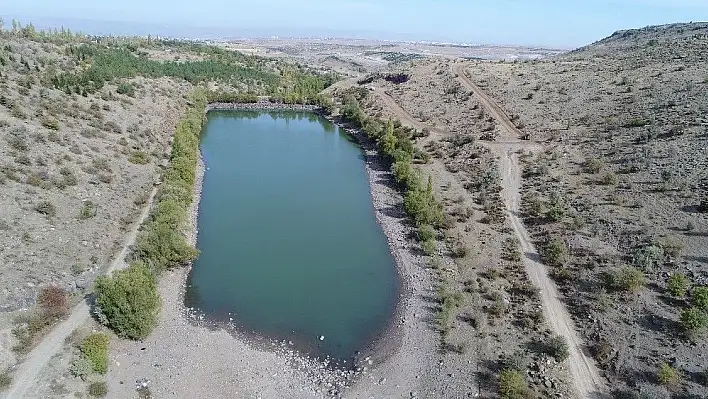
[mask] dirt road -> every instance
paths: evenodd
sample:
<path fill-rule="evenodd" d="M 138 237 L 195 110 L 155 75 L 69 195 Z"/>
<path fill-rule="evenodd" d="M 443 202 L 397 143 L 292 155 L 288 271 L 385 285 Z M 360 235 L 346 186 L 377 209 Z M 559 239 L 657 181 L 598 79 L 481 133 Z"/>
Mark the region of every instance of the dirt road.
<path fill-rule="evenodd" d="M 28 390 L 35 384 L 36 379 L 40 372 L 54 355 L 59 352 L 68 336 L 76 329 L 86 322 L 90 315 L 90 309 L 86 301 L 82 301 L 72 309 L 69 318 L 57 325 L 27 356 L 15 372 L 11 386 L 5 391 L 1 393 L 3 398 L 23 398 Z M 151 193 L 149 198 L 138 219 L 125 237 L 122 249 L 113 259 L 105 273 L 109 274 L 113 271 L 127 267 L 125 260 L 130 246 L 134 241 L 141 225 L 149 214 L 150 208 L 157 191 L 156 187 Z"/>
<path fill-rule="evenodd" d="M 528 151 L 537 151 L 542 148 L 535 142 L 520 140 L 525 135 L 513 123 L 505 112 L 468 77 L 462 65 L 455 65 L 453 69 L 463 83 L 471 90 L 488 112 L 502 128 L 500 140 L 493 142 L 481 142 L 499 157 L 502 176 L 503 194 L 509 219 L 521 244 L 522 251 L 526 255 L 524 259 L 525 269 L 531 282 L 540 289 L 544 312 L 550 328 L 557 334 L 565 337 L 569 345 L 570 353 L 568 363 L 578 398 L 601 398 L 606 390 L 605 384 L 593 361 L 584 354 L 581 341 L 577 333 L 572 320 L 561 300 L 555 284 L 548 275 L 546 268 L 540 261 L 540 257 L 519 217 L 520 203 L 521 171 L 517 152 Z M 416 120 L 391 97 L 381 92 L 375 92 L 402 122 L 418 129 L 426 127 L 438 136 L 450 135 L 439 129 L 432 128 Z"/>

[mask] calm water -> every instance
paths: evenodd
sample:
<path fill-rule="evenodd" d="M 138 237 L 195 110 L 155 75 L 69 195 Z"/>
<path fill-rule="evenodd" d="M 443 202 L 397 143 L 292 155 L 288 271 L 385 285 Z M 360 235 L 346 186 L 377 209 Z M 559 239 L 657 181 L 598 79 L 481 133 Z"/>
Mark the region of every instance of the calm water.
<path fill-rule="evenodd" d="M 398 291 L 394 265 L 383 234 L 374 217 L 362 153 L 337 126 L 313 114 L 292 112 L 218 111 L 210 112 L 201 143 L 201 150 L 207 166 L 200 205 L 198 247 L 202 253 L 192 269 L 186 299 L 187 306 L 195 306 L 210 317 L 226 322 L 231 317 L 242 330 L 270 338 L 292 340 L 298 348 L 315 355 L 345 359 L 369 343 L 385 328 L 393 312 Z"/>

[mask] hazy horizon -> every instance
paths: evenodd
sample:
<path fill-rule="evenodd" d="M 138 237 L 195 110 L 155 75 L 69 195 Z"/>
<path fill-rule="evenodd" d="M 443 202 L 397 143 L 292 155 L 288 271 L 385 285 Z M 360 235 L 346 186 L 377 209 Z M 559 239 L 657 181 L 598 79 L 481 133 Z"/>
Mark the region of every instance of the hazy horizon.
<path fill-rule="evenodd" d="M 256 4 L 245 4 L 240 0 L 204 0 L 197 5 L 180 1 L 155 0 L 149 3 L 141 3 L 136 0 L 124 0 L 120 5 L 82 0 L 66 0 L 60 4 L 47 0 L 26 0 L 21 3 L 11 4 L 2 11 L 6 27 L 14 17 L 23 23 L 33 22 L 38 28 L 62 26 L 92 34 L 148 34 L 179 37 L 214 38 L 325 37 L 405 41 L 425 41 L 570 49 L 586 45 L 603 38 L 618 30 L 638 28 L 651 25 L 708 20 L 708 3 L 701 0 L 602 0 L 569 2 L 558 0 L 520 0 L 474 1 L 451 0 L 436 2 L 428 0 L 391 0 L 387 2 L 376 2 L 372 0 L 342 0 L 334 3 L 315 0 L 302 4 L 295 4 L 281 0 L 262 0 Z"/>

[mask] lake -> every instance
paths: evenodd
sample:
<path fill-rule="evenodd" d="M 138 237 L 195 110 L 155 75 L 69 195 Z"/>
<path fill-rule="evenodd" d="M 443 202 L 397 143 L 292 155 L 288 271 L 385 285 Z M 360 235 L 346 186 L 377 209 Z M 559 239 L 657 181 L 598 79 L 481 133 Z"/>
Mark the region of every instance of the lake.
<path fill-rule="evenodd" d="M 386 329 L 394 311 L 399 291 L 395 266 L 384 235 L 374 216 L 362 151 L 340 127 L 312 113 L 291 111 L 250 111 L 210 111 L 201 140 L 201 150 L 206 166 L 199 211 L 197 244 L 200 254 L 190 273 L 185 304 L 197 309 L 210 320 L 235 324 L 240 331 L 271 339 L 293 341 L 295 347 L 308 354 L 345 360 L 368 345 Z"/>

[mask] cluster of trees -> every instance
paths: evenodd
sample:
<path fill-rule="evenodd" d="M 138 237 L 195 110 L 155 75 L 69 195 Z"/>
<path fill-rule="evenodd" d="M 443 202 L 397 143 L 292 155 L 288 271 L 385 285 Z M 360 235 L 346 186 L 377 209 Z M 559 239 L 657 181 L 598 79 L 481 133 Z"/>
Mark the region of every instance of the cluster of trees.
<path fill-rule="evenodd" d="M 157 289 L 157 276 L 163 271 L 184 265 L 194 260 L 198 254 L 197 250 L 186 241 L 183 233 L 186 226 L 187 211 L 193 200 L 199 140 L 203 124 L 204 112 L 207 102 L 207 94 L 203 91 L 195 91 L 188 99 L 191 104 L 179 122 L 174 135 L 170 164 L 164 173 L 161 188 L 149 219 L 143 227 L 136 240 L 133 255 L 135 260 L 127 269 L 115 272 L 111 277 L 102 277 L 97 280 L 96 289 L 99 319 L 115 331 L 121 337 L 132 339 L 142 339 L 152 331 L 156 324 L 161 302 Z"/>
<path fill-rule="evenodd" d="M 399 122 L 390 120 L 384 122 L 376 118 L 366 116 L 362 110 L 356 97 L 352 95 L 346 95 L 342 109 L 342 117 L 347 121 L 361 128 L 367 136 L 377 142 L 380 153 L 384 155 L 388 161 L 397 183 L 404 194 L 404 206 L 407 213 L 418 229 L 418 236 L 425 251 L 431 253 L 435 247 L 435 229 L 441 226 L 444 214 L 442 206 L 433 196 L 432 181 L 430 176 L 425 180 L 413 165 L 414 160 L 420 159 L 420 155 L 415 150 L 412 139 L 415 132 L 401 126 Z"/>

